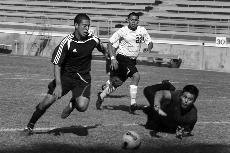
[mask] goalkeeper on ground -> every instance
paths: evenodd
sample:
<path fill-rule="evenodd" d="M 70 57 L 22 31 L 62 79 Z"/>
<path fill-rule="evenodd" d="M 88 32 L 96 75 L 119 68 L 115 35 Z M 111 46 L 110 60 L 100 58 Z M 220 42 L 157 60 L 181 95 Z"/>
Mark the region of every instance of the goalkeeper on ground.
<path fill-rule="evenodd" d="M 197 109 L 194 104 L 198 96 L 199 92 L 198 88 L 193 85 L 187 85 L 181 90 L 176 90 L 174 86 L 168 81 L 162 81 L 162 84 L 157 84 L 150 86 L 144 87 L 144 94 L 148 101 L 150 105 L 143 108 L 143 112 L 147 115 L 147 122 L 145 126 L 148 129 L 155 131 L 155 135 L 159 131 L 176 133 L 176 138 L 182 138 L 183 136 L 187 136 L 191 135 L 191 131 L 192 131 L 197 121 Z"/>

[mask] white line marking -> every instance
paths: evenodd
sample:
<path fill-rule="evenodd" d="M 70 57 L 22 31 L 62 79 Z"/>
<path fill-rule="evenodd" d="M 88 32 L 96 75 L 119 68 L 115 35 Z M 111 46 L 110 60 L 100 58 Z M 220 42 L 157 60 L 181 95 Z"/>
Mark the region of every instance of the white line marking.
<path fill-rule="evenodd" d="M 202 122 L 197 122 L 197 124 L 230 124 L 230 121 L 204 121 Z"/>
<path fill-rule="evenodd" d="M 53 79 L 41 79 L 33 78 L 23 77 L 19 77 L 17 78 L 2 78 L 0 79 L 11 80 L 34 80 L 47 81 L 48 80 L 49 81 Z"/>
<path fill-rule="evenodd" d="M 230 124 L 230 121 L 200 121 L 202 122 L 198 122 L 196 123 L 200 125 L 211 124 L 217 124 L 215 125 L 224 124 Z M 121 124 L 123 123 L 120 123 L 116 124 L 105 124 L 99 125 L 103 127 L 118 126 L 118 125 L 126 127 L 131 126 L 138 126 L 141 124 L 135 123 L 129 123 Z M 24 128 L 0 128 L 0 132 L 19 132 L 24 130 Z M 37 131 L 45 131 L 43 132 L 53 130 L 59 128 L 63 128 L 61 127 L 49 127 L 45 128 L 43 127 L 39 127 L 41 128 L 36 128 L 34 129 L 35 133 Z M 87 125 L 82 126 L 85 127 L 87 127 Z"/>

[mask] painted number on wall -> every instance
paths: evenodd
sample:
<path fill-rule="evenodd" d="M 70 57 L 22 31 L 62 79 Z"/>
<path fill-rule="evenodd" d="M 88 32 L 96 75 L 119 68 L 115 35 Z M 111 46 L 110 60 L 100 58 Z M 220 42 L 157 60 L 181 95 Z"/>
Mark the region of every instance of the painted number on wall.
<path fill-rule="evenodd" d="M 226 47 L 227 42 L 226 37 L 216 37 L 216 46 L 219 47 Z"/>

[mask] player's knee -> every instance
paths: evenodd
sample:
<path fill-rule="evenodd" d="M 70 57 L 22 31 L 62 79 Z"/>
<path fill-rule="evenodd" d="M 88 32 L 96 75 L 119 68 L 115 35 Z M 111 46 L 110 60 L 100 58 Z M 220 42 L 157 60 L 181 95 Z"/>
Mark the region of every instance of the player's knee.
<path fill-rule="evenodd" d="M 110 80 L 112 84 L 113 87 L 116 88 L 122 85 L 123 83 L 123 82 L 120 78 L 116 77 L 112 77 Z"/>
<path fill-rule="evenodd" d="M 133 74 L 134 79 L 139 80 L 140 78 L 140 74 L 137 72 Z"/>
<path fill-rule="evenodd" d="M 43 110 L 45 111 L 47 109 L 55 102 L 55 99 L 52 95 L 48 94 L 44 97 L 44 98 L 42 102 L 37 105 L 36 109 Z"/>
<path fill-rule="evenodd" d="M 121 83 L 122 84 L 114 83 L 112 84 L 114 88 L 117 88 L 123 84 Z"/>
<path fill-rule="evenodd" d="M 132 77 L 132 82 L 133 82 L 137 85 L 138 85 L 140 78 L 140 74 L 137 72 L 133 74 Z"/>
<path fill-rule="evenodd" d="M 76 102 L 75 107 L 79 112 L 83 112 L 87 110 L 89 103 L 89 99 L 85 97 L 81 96 L 77 98 L 76 97 Z"/>
<path fill-rule="evenodd" d="M 144 88 L 143 92 L 145 97 L 149 97 L 149 96 L 151 92 L 150 87 L 148 86 Z"/>

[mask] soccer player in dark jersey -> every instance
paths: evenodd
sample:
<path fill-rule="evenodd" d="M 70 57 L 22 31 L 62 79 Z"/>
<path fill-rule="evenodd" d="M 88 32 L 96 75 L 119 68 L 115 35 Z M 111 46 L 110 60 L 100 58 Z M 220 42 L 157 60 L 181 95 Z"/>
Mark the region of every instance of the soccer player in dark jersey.
<path fill-rule="evenodd" d="M 175 90 L 175 87 L 168 81 L 164 81 L 160 84 L 156 84 L 151 86 L 144 87 L 144 94 L 148 101 L 150 105 L 143 108 L 143 112 L 147 115 L 147 120 L 145 128 L 153 130 L 155 134 L 160 131 L 175 133 L 177 138 L 181 138 L 185 136 L 191 135 L 191 131 L 192 131 L 197 121 L 197 109 L 194 104 L 198 96 L 199 92 L 198 88 L 193 85 L 187 85 L 181 90 Z"/>
<path fill-rule="evenodd" d="M 61 118 L 65 118 L 69 116 L 72 111 L 76 108 L 79 112 L 83 112 L 87 110 L 89 103 L 90 98 L 91 78 L 90 71 L 91 69 L 92 51 L 96 48 L 105 55 L 106 49 L 97 37 L 89 33 L 90 22 L 90 18 L 85 14 L 78 14 L 74 20 L 75 31 L 65 37 L 55 49 L 53 53 L 51 61 L 54 66 L 54 80 L 49 83 L 47 95 L 44 98 L 37 106 L 27 126 L 24 130 L 27 134 L 33 134 L 33 129 L 35 124 L 38 120 L 46 111 L 52 104 L 60 98 L 65 95 L 70 91 L 72 92 L 72 97 L 69 104 L 64 109 L 61 115 Z"/>

